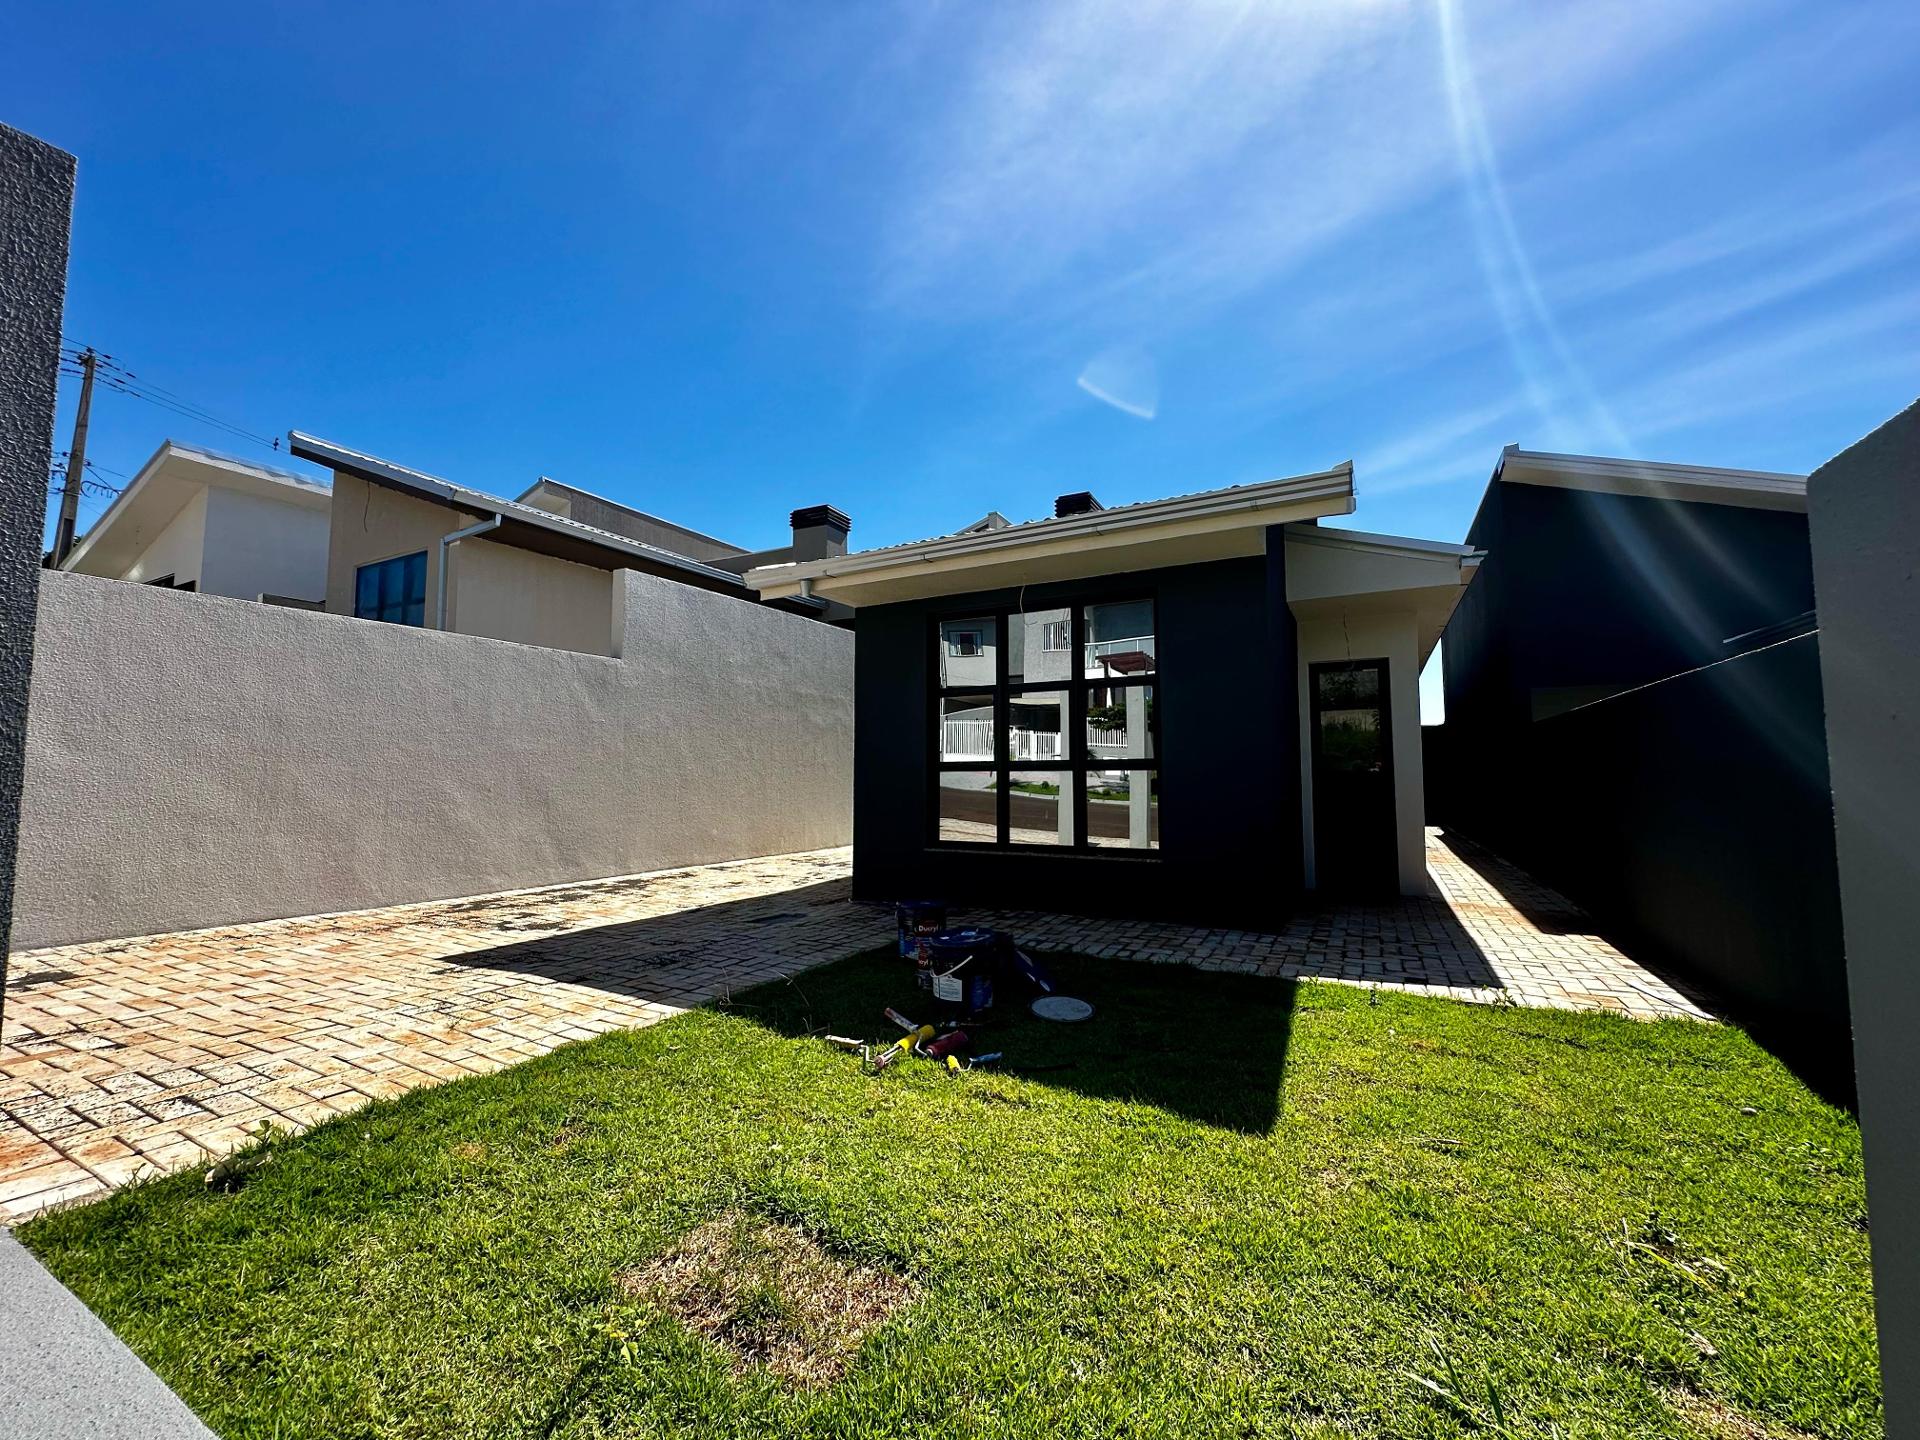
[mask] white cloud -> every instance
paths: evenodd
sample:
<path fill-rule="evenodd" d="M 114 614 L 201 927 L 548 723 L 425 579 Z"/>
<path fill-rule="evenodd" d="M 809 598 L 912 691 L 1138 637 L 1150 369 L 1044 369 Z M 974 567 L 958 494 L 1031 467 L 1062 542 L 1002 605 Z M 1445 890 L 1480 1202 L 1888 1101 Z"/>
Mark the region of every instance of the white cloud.
<path fill-rule="evenodd" d="M 1038 326 L 1106 317 L 1126 307 L 1220 302 L 1265 283 L 1349 231 L 1454 182 L 1454 156 L 1431 2 L 1420 0 L 1308 5 L 1177 3 L 1120 5 L 1061 0 L 978 21 L 979 38 L 949 56 L 959 75 L 944 112 L 907 155 L 879 237 L 882 301 L 930 313 L 967 316 L 1013 313 Z M 1720 16 L 1722 2 L 1651 7 L 1591 0 L 1581 5 L 1489 5 L 1470 18 L 1478 80 L 1495 136 L 1548 124 L 1656 52 L 1684 42 Z"/>
<path fill-rule="evenodd" d="M 1159 390 L 1157 370 L 1152 356 L 1140 346 L 1113 346 L 1093 356 L 1075 381 L 1083 391 L 1122 412 L 1143 420 L 1153 420 L 1158 412 Z"/>

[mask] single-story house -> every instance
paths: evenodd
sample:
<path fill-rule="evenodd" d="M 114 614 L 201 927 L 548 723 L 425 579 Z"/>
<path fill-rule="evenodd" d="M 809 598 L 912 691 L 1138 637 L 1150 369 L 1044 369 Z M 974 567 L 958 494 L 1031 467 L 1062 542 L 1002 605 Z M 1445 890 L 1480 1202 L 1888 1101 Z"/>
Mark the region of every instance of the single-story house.
<path fill-rule="evenodd" d="M 162 587 L 255 600 L 317 604 L 324 597 L 329 543 L 329 487 L 311 477 L 170 441 L 163 442 L 88 531 L 57 564 L 61 570 Z"/>
<path fill-rule="evenodd" d="M 1313 474 L 1106 509 L 1087 493 L 1059 497 L 1053 518 L 1020 524 L 979 522 L 955 534 L 893 547 L 759 566 L 746 577 L 769 600 L 827 599 L 852 610 L 856 634 L 855 895 L 869 899 L 920 897 L 1076 911 L 1200 917 L 1217 924 L 1259 925 L 1281 919 L 1303 891 L 1427 894 L 1418 675 L 1479 561 L 1473 547 L 1336 529 L 1318 523 L 1354 510 L 1352 466 Z"/>
<path fill-rule="evenodd" d="M 744 556 L 727 543 L 551 480 L 540 480 L 518 500 L 507 500 L 297 431 L 290 436 L 292 454 L 332 470 L 334 504 L 326 570 L 325 609 L 334 613 L 594 654 L 612 654 L 614 618 L 620 598 L 614 572 L 632 569 L 754 603 L 762 598 L 734 571 L 716 563 L 720 551 Z M 829 506 L 793 512 L 794 545 L 810 552 L 844 551 L 851 522 Z M 824 600 L 795 596 L 772 603 L 825 621 L 837 618 Z"/>

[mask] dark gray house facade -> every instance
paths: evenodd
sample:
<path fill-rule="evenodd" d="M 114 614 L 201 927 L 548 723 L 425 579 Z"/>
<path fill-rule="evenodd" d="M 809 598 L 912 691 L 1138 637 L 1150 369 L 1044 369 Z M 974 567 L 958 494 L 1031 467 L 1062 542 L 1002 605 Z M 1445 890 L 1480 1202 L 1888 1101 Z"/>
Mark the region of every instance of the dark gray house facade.
<path fill-rule="evenodd" d="M 1693 978 L 1812 1071 L 1841 1075 L 1848 1025 L 1804 477 L 1531 452 L 1509 447 L 1494 473 L 1468 536 L 1488 557 L 1444 632 L 1445 724 L 1428 735 L 1430 808 L 1439 824 L 1481 841 L 1559 889 L 1647 957 Z"/>
<path fill-rule="evenodd" d="M 1418 672 L 1474 571 L 1468 547 L 1339 530 L 1318 523 L 1353 508 L 1351 467 L 1311 475 L 1104 510 L 1088 495 L 1061 496 L 1055 517 L 1019 525 L 976 526 L 926 542 L 755 569 L 747 577 L 766 598 L 821 597 L 854 609 L 856 636 L 854 893 L 868 899 L 928 898 L 1086 913 L 1155 916 L 1253 928 L 1279 925 L 1307 889 L 1373 894 L 1427 893 L 1417 695 Z"/>

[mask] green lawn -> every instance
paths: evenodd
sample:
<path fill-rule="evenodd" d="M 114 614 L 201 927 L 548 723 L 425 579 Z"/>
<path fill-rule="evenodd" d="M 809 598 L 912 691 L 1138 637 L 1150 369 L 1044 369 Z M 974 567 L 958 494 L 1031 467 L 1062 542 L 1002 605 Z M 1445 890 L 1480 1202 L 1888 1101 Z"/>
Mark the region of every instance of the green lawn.
<path fill-rule="evenodd" d="M 1067 987 L 1100 1007 L 1077 1028 L 1007 1018 L 984 1045 L 1008 1053 L 1010 1072 L 948 1075 L 919 1060 L 872 1078 L 809 1029 L 880 1037 L 882 1003 L 919 1010 L 902 961 L 865 956 L 652 1028 L 577 1045 L 517 1068 L 382 1104 L 286 1143 L 231 1195 L 178 1176 L 32 1223 L 21 1236 L 224 1436 L 1142 1436 L 1867 1436 L 1881 1434 L 1858 1131 L 1734 1029 L 1500 1008 L 1117 963 L 1060 959 Z M 836 1383 L 808 1388 L 747 1365 L 669 1316 L 651 1275 L 685 1287 L 733 1264 L 772 1267 L 735 1280 L 728 1300 L 778 1318 L 785 1256 L 851 1269 L 807 1284 L 906 1294 Z"/>

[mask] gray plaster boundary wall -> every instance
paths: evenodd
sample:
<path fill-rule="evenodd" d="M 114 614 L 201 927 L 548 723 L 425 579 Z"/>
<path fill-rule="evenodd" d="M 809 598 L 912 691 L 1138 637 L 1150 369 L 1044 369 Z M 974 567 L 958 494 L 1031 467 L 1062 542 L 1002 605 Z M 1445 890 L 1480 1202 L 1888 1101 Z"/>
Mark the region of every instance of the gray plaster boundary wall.
<path fill-rule="evenodd" d="M 853 635 L 805 618 L 627 570 L 615 587 L 612 659 L 55 572 L 43 576 L 35 638 L 12 945 L 24 949 L 476 894 L 846 844 L 851 838 Z"/>

